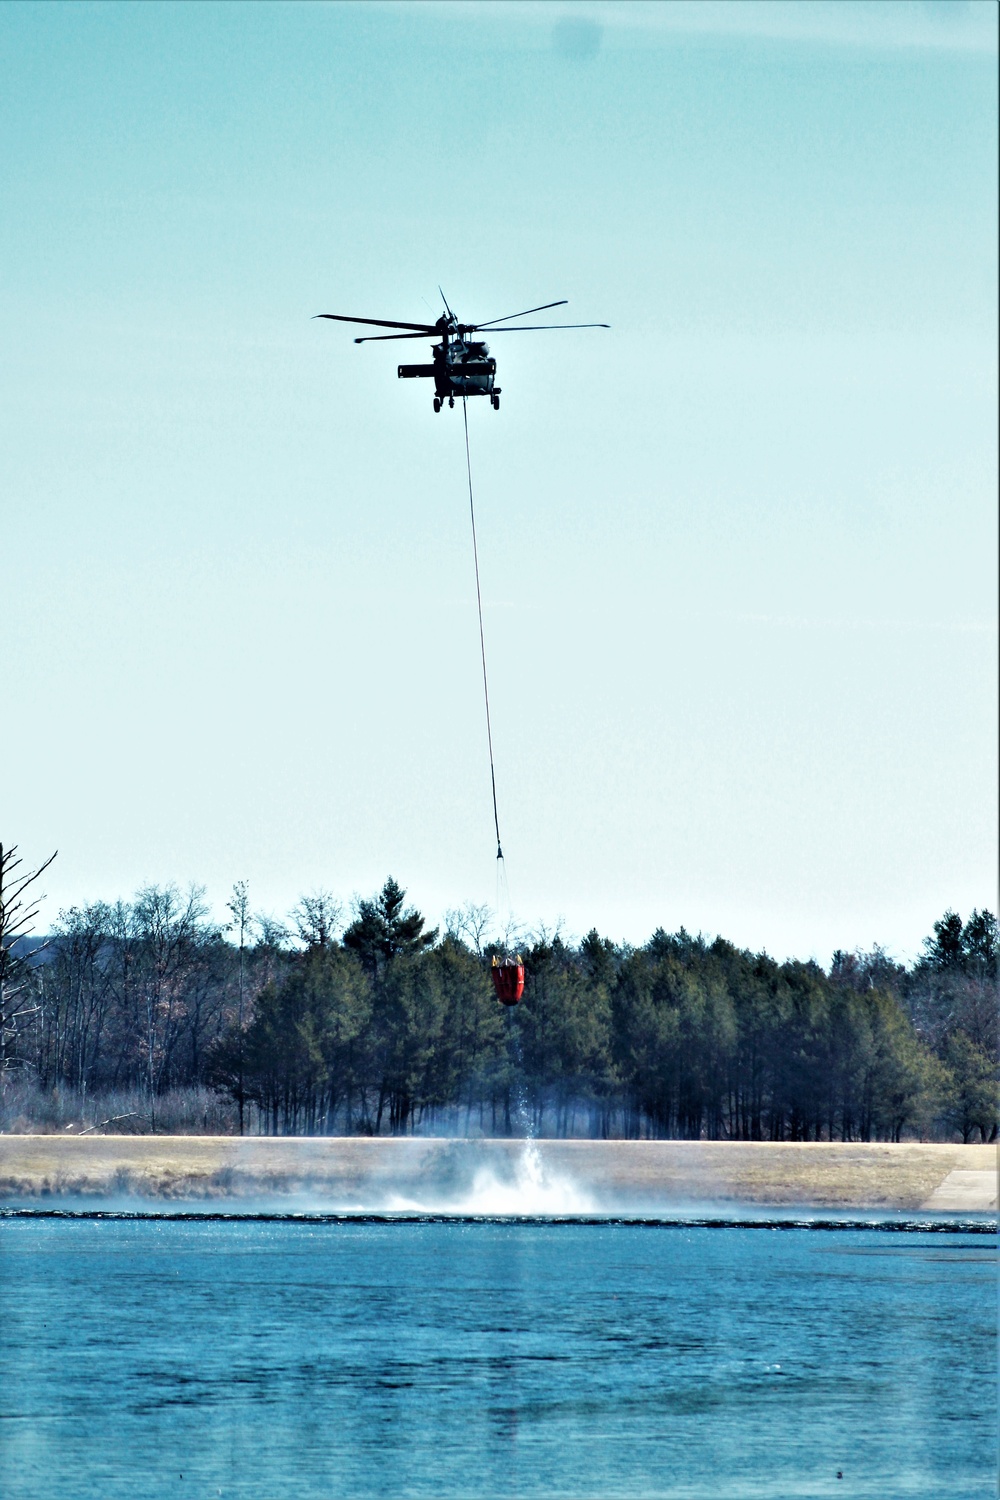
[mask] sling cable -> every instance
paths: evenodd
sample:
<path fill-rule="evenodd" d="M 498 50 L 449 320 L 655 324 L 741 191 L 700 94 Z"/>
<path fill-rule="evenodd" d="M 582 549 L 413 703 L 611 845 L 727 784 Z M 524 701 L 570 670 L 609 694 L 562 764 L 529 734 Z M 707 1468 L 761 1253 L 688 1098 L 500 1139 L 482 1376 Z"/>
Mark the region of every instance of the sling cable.
<path fill-rule="evenodd" d="M 476 587 L 479 631 L 494 822 L 497 844 L 497 908 L 499 917 L 502 898 L 509 905 L 509 897 L 499 824 L 494 755 L 492 736 L 485 640 L 478 554 L 467 408 L 467 399 L 463 394 L 462 400 L 469 500 Z M 500 957 L 495 955 L 492 962 L 491 975 L 497 999 L 506 1006 L 516 1005 L 523 995 L 525 971 L 520 955 Z"/>

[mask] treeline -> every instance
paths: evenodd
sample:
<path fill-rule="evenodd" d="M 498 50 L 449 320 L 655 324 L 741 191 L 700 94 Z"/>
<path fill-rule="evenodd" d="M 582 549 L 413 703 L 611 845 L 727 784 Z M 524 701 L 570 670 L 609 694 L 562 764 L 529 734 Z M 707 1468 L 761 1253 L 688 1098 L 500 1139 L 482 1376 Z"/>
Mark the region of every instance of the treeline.
<path fill-rule="evenodd" d="M 4 1032 L 3 1078 L 32 1079 L 38 1098 L 69 1090 L 75 1099 L 142 1098 L 144 1128 L 163 1128 L 163 1101 L 183 1089 L 211 1090 L 228 1104 L 228 1129 L 273 1134 L 403 1133 L 407 1131 L 769 1140 L 899 1140 L 903 1135 L 990 1140 L 997 1134 L 997 924 L 990 912 L 945 913 L 913 967 L 898 965 L 883 951 L 835 954 L 829 969 L 742 950 L 725 941 L 659 930 L 642 947 L 618 946 L 593 931 L 577 945 L 543 932 L 521 944 L 527 975 L 523 1003 L 507 1011 L 493 997 L 486 911 L 472 907 L 449 916 L 444 933 L 429 930 L 392 879 L 343 923 L 338 905 L 325 893 L 302 899 L 288 928 L 251 914 L 245 885 L 235 886 L 227 929 L 210 922 L 202 891 L 150 886 L 130 900 L 66 910 L 43 950 L 9 946 L 5 971 L 18 988 L 19 1022 Z"/>

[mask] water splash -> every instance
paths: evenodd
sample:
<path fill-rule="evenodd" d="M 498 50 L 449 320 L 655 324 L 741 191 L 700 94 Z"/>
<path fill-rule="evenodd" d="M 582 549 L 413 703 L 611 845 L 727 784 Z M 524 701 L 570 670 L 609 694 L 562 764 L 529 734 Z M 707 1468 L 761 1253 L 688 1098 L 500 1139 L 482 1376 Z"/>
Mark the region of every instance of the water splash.
<path fill-rule="evenodd" d="M 551 1218 L 592 1214 L 598 1209 L 593 1195 L 564 1173 L 555 1172 L 546 1164 L 534 1138 L 534 1128 L 524 1082 L 524 1063 L 521 1038 L 512 1009 L 507 1015 L 508 1043 L 515 1058 L 515 1084 L 511 1101 L 511 1114 L 516 1132 L 525 1140 L 521 1152 L 513 1162 L 486 1161 L 477 1166 L 469 1187 L 456 1186 L 447 1194 L 418 1205 L 396 1199 L 399 1208 L 406 1210 L 430 1208 L 434 1213 L 467 1217 L 528 1217 Z"/>
<path fill-rule="evenodd" d="M 499 1171 L 493 1163 L 485 1163 L 477 1168 L 470 1185 L 442 1199 L 432 1192 L 419 1201 L 409 1196 L 391 1195 L 385 1204 L 386 1212 L 427 1212 L 464 1217 L 489 1217 L 524 1216 L 557 1217 L 593 1214 L 597 1209 L 594 1197 L 570 1178 L 547 1167 L 535 1143 L 529 1139 L 513 1163 L 513 1174 Z"/>

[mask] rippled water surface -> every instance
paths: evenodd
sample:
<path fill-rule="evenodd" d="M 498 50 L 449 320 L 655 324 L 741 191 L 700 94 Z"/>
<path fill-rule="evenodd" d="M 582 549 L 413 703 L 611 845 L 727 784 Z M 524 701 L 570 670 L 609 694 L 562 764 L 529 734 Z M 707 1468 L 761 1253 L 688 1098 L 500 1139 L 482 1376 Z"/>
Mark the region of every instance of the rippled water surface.
<path fill-rule="evenodd" d="M 184 1496 L 307 1497 L 422 1495 L 461 1496 L 985 1496 L 995 1494 L 995 1239 L 990 1235 L 592 1223 L 407 1222 L 26 1218 L 0 1220 L 3 1374 L 0 1386 L 0 1476 L 8 1500 Z"/>

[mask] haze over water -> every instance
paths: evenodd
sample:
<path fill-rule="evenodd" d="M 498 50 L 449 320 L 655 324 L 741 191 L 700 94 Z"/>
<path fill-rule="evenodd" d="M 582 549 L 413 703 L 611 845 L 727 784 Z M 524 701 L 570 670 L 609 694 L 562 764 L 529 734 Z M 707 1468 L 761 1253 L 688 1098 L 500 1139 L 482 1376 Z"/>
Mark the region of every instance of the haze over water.
<path fill-rule="evenodd" d="M 5 1276 L 4 1472 L 9 1500 L 74 1497 L 339 1495 L 982 1496 L 993 1494 L 995 1241 L 988 1235 L 576 1224 L 463 1221 L 419 1223 L 45 1219 L 0 1220 Z"/>

